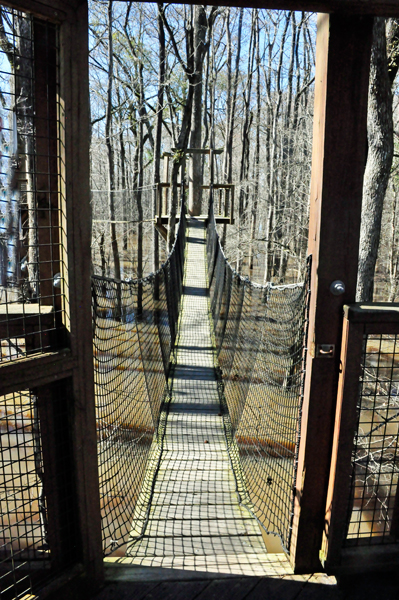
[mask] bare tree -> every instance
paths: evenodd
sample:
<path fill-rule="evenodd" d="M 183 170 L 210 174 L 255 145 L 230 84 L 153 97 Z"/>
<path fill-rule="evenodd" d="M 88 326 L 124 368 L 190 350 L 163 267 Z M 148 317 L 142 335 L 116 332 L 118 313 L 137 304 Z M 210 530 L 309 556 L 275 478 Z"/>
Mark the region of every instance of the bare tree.
<path fill-rule="evenodd" d="M 161 11 L 163 7 L 162 3 L 157 4 L 157 18 L 158 32 L 159 54 L 158 81 L 156 116 L 155 134 L 154 157 L 153 184 L 154 183 L 153 213 L 155 217 L 157 197 L 158 192 L 157 187 L 160 181 L 160 165 L 162 134 L 162 127 L 164 96 L 165 75 L 166 67 L 165 34 Z M 154 227 L 153 234 L 153 270 L 156 271 L 159 267 L 159 238 L 157 230 Z"/>
<path fill-rule="evenodd" d="M 368 156 L 364 178 L 362 210 L 362 219 L 360 236 L 357 290 L 357 301 L 371 301 L 373 297 L 375 267 L 379 246 L 383 205 L 391 168 L 393 155 L 393 134 L 391 82 L 389 77 L 386 47 L 385 19 L 378 17 L 374 21 L 369 90 L 367 131 L 368 135 Z"/>
<path fill-rule="evenodd" d="M 107 149 L 108 168 L 109 200 L 109 213 L 111 237 L 111 242 L 114 266 L 114 275 L 117 280 L 121 279 L 120 259 L 119 254 L 117 235 L 116 236 L 115 190 L 114 150 L 112 140 L 112 111 L 113 107 L 112 98 L 114 74 L 113 69 L 113 62 L 114 58 L 113 51 L 113 0 L 108 0 L 108 75 L 107 98 L 106 113 L 105 136 L 105 141 Z"/>

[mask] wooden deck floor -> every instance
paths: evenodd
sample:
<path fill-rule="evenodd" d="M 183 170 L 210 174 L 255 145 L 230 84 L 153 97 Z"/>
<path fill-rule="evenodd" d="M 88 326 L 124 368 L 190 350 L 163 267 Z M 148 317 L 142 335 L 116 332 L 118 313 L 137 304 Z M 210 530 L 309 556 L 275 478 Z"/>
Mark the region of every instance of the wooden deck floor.
<path fill-rule="evenodd" d="M 183 577 L 173 570 L 165 570 L 168 574 L 151 576 L 131 581 L 122 578 L 118 581 L 109 582 L 93 600 L 359 600 L 372 599 L 397 600 L 399 587 L 397 578 L 393 575 L 364 575 L 360 577 L 352 577 L 338 586 L 323 575 L 293 576 L 289 578 L 248 577 L 216 576 L 199 578 L 199 573 L 189 579 L 185 571 Z"/>

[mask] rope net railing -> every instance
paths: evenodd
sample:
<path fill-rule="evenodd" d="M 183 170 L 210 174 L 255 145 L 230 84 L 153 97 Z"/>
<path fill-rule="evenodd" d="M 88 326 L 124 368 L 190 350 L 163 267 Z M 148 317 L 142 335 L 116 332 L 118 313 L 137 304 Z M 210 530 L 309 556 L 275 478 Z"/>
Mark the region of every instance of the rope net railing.
<path fill-rule="evenodd" d="M 309 285 L 309 264 L 305 283 L 281 286 L 269 283 L 264 286 L 255 284 L 239 275 L 230 265 L 223 252 L 217 231 L 211 201 L 207 235 L 207 248 L 210 301 L 216 346 L 221 378 L 222 397 L 227 404 L 231 422 L 231 446 L 238 450 L 237 466 L 244 481 L 251 509 L 266 530 L 279 536 L 285 548 L 289 550 L 293 515 L 294 491 L 300 430 L 306 350 L 306 339 L 310 290 Z"/>
<path fill-rule="evenodd" d="M 103 551 L 106 556 L 115 552 L 124 554 L 123 547 L 128 539 L 138 496 L 141 489 L 151 446 L 157 426 L 161 404 L 168 391 L 167 383 L 172 349 L 175 341 L 183 278 L 186 224 L 183 191 L 179 225 L 173 249 L 164 265 L 156 272 L 143 279 L 122 281 L 96 275 L 92 276 L 93 335 L 99 472 L 102 519 Z"/>

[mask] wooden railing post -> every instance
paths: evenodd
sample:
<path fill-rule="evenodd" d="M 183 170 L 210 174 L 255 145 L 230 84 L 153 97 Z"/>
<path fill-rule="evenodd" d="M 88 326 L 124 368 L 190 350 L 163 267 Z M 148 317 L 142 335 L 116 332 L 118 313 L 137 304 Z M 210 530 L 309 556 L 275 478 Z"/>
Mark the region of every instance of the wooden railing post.
<path fill-rule="evenodd" d="M 163 166 L 163 183 L 169 184 L 169 171 L 170 153 L 164 153 L 163 157 L 164 161 Z M 168 188 L 165 186 L 163 189 L 163 212 L 162 209 L 162 202 L 161 205 L 161 209 L 159 213 L 158 213 L 160 217 L 163 214 L 168 214 Z"/>

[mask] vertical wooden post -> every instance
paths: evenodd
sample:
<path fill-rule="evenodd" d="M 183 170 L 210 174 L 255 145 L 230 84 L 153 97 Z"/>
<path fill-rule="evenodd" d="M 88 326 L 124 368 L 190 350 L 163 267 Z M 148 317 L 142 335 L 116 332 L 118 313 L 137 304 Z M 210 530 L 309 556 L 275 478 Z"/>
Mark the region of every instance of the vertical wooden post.
<path fill-rule="evenodd" d="M 215 207 L 215 203 L 214 184 L 214 151 L 212 147 L 210 147 L 209 152 L 209 175 L 210 179 L 209 184 L 209 196 L 208 205 L 212 202 L 213 206 L 214 214 L 217 214 L 218 207 Z M 206 212 L 208 214 L 209 207 Z M 191 211 L 190 214 L 194 214 Z"/>
<path fill-rule="evenodd" d="M 73 457 L 70 439 L 70 427 L 73 412 L 70 407 L 74 400 L 71 391 L 71 378 L 37 388 L 34 392 L 37 396 L 44 467 L 44 489 L 47 512 L 47 531 L 48 541 L 51 552 L 51 565 L 56 573 L 60 573 L 75 562 L 81 562 L 81 545 L 79 541 L 79 524 L 76 519 L 77 509 L 77 502 L 74 473 Z"/>
<path fill-rule="evenodd" d="M 74 19 L 63 23 L 60 29 L 60 106 L 64 132 L 61 139 L 64 145 L 61 149 L 61 175 L 66 197 L 65 207 L 68 230 L 68 262 L 69 280 L 68 299 L 70 310 L 70 344 L 72 356 L 76 359 L 71 393 L 73 394 L 72 439 L 78 514 L 79 546 L 86 577 L 85 581 L 89 587 L 99 585 L 103 576 L 103 567 L 97 450 L 92 337 L 91 294 L 91 258 L 90 254 L 91 238 L 91 217 L 89 177 L 90 169 L 89 153 L 90 125 L 88 67 L 88 9 L 86 0 L 79 0 Z"/>
<path fill-rule="evenodd" d="M 162 212 L 162 205 L 163 185 L 162 187 L 159 183 L 157 184 L 156 185 L 156 222 L 160 224 Z"/>
<path fill-rule="evenodd" d="M 342 330 L 343 305 L 355 301 L 363 176 L 366 158 L 366 134 L 368 83 L 373 19 L 368 16 L 363 17 L 335 14 L 320 14 L 318 18 L 314 123 L 309 236 L 309 253 L 313 255 L 312 268 L 309 345 L 302 423 L 302 429 L 295 494 L 295 512 L 291 542 L 291 560 L 297 572 L 313 572 L 321 569 L 319 558 L 331 457 L 332 437 L 337 391 Z M 331 293 L 330 284 L 335 280 L 342 280 L 346 288 L 344 295 L 336 296 Z M 317 353 L 317 347 L 322 344 L 335 345 L 335 355 L 328 358 Z"/>
<path fill-rule="evenodd" d="M 163 182 L 165 183 L 169 183 L 169 163 L 170 155 L 166 153 L 165 153 L 163 157 L 164 161 L 163 166 Z M 168 202 L 168 190 L 165 186 L 163 189 L 164 206 L 164 210 L 159 213 L 160 217 L 163 214 L 167 215 L 169 213 Z M 162 210 L 162 205 L 161 208 Z"/>
<path fill-rule="evenodd" d="M 328 566 L 339 564 L 346 523 L 348 504 L 348 499 L 350 492 L 351 458 L 357 418 L 357 407 L 359 392 L 359 382 L 363 347 L 364 327 L 362 323 L 351 323 L 348 314 L 349 310 L 346 306 L 345 315 L 343 322 L 343 330 L 341 354 L 341 369 L 338 392 L 330 473 L 325 515 L 325 524 L 321 552 L 321 557 L 324 562 L 328 556 Z"/>

